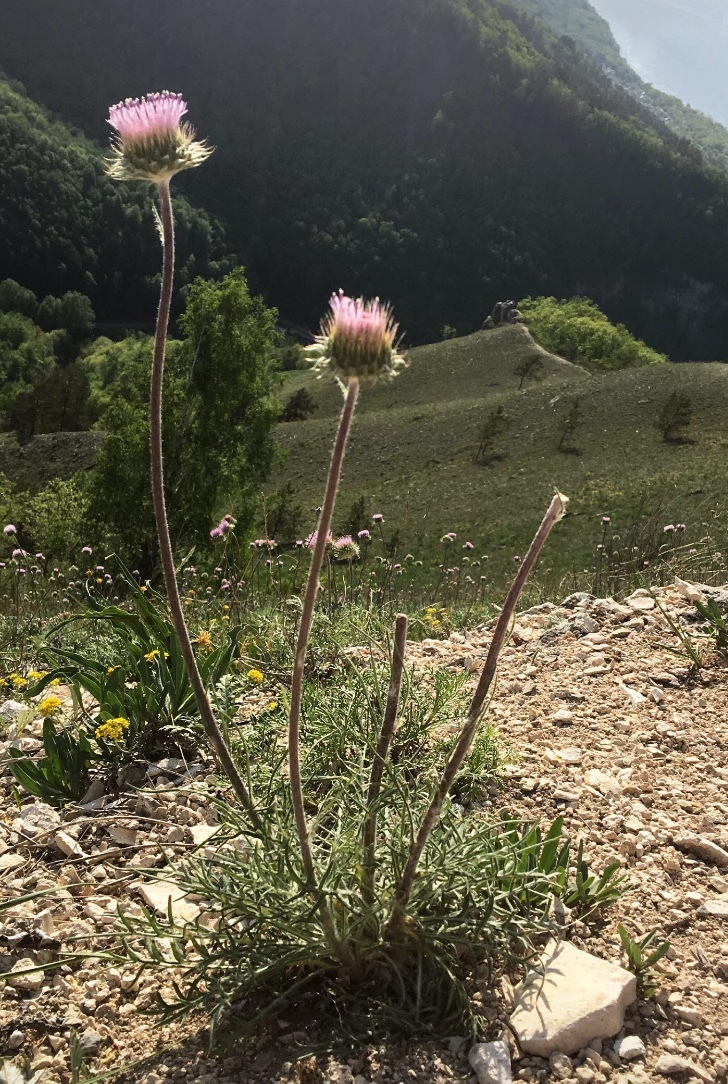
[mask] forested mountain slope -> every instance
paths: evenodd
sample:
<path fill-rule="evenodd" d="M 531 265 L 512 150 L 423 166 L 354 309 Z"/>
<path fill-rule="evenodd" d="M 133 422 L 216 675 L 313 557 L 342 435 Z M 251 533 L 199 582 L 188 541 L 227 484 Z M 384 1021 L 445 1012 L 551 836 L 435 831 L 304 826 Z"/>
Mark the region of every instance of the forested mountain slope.
<path fill-rule="evenodd" d="M 101 318 L 136 321 L 153 315 L 155 282 L 160 262 L 159 242 L 149 195 L 141 186 L 118 185 L 105 177 L 101 152 L 89 140 L 49 117 L 22 93 L 23 89 L 0 78 L 0 280 L 11 277 L 40 295 L 78 290 L 89 296 Z M 197 274 L 212 275 L 228 262 L 220 225 L 179 196 L 175 202 L 179 245 L 178 262 L 180 287 Z"/>
<path fill-rule="evenodd" d="M 694 143 L 712 165 L 728 171 L 728 129 L 715 120 L 677 98 L 646 83 L 630 66 L 621 55 L 619 46 L 607 22 L 588 0 L 516 0 L 524 10 L 544 20 L 557 34 L 570 37 L 600 64 L 609 75 L 654 114 L 655 118 L 667 124 L 674 133 Z"/>
<path fill-rule="evenodd" d="M 218 149 L 206 167 L 182 179 L 193 200 L 225 219 L 231 243 L 249 266 L 252 284 L 293 321 L 314 325 L 331 289 L 338 287 L 391 297 L 410 342 L 436 339 L 447 322 L 462 333 L 478 327 L 495 299 L 506 296 L 587 294 L 639 336 L 674 358 L 720 358 L 728 340 L 728 179 L 706 168 L 699 152 L 672 135 L 574 48 L 512 3 L 501 0 L 210 0 L 202 6 L 195 0 L 126 0 L 123 5 L 96 5 L 87 0 L 28 0 L 21 6 L 5 6 L 0 63 L 26 83 L 32 95 L 95 138 L 104 139 L 107 106 L 122 97 L 164 87 L 183 90 L 191 103 L 191 119 Z M 127 249 L 112 258 L 126 269 L 133 260 Z"/>

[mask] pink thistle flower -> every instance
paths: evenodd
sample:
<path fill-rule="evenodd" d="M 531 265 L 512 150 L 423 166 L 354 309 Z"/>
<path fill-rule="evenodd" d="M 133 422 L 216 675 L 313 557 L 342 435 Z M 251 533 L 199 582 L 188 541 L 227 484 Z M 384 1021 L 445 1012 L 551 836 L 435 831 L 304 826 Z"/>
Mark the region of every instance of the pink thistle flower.
<path fill-rule="evenodd" d="M 358 545 L 353 539 L 351 535 L 345 535 L 336 539 L 333 543 L 334 558 L 338 561 L 352 561 L 359 557 L 360 549 Z"/>
<path fill-rule="evenodd" d="M 17 533 L 17 529 L 14 525 L 9 523 L 10 524 L 5 525 L 2 532 L 6 535 L 14 535 Z"/>
<path fill-rule="evenodd" d="M 219 538 L 223 536 L 223 531 L 218 527 L 214 527 L 210 532 L 210 538 L 214 540 Z"/>
<path fill-rule="evenodd" d="M 397 351 L 396 341 L 398 326 L 392 315 L 391 308 L 377 298 L 367 301 L 362 298 L 353 299 L 340 292 L 331 296 L 329 314 L 325 317 L 315 343 L 305 349 L 315 361 L 315 368 L 320 374 L 328 368 L 343 388 L 351 377 L 373 384 L 381 380 L 391 380 L 407 362 Z"/>
<path fill-rule="evenodd" d="M 603 524 L 607 524 L 611 523 L 611 517 L 606 515 L 604 515 L 601 520 Z"/>
<path fill-rule="evenodd" d="M 318 531 L 316 530 L 310 534 L 305 541 L 306 547 L 312 551 L 315 549 L 318 538 Z M 329 549 L 333 543 L 333 535 L 329 532 L 326 539 L 326 548 Z"/>
<path fill-rule="evenodd" d="M 107 161 L 107 172 L 115 180 L 147 180 L 158 184 L 168 182 L 173 175 L 182 170 L 199 166 L 209 157 L 213 149 L 203 142 L 196 141 L 194 129 L 181 121 L 187 110 L 187 105 L 181 95 L 164 91 L 136 99 L 128 99 L 110 108 L 108 122 L 117 132 L 111 154 Z"/>
<path fill-rule="evenodd" d="M 12 557 L 18 559 L 23 558 L 28 556 L 27 552 L 22 549 L 18 547 L 14 549 L 12 553 Z"/>
<path fill-rule="evenodd" d="M 371 535 L 368 530 L 364 529 L 364 530 L 359 531 L 357 536 L 360 542 L 368 541 L 367 542 L 371 540 Z"/>
<path fill-rule="evenodd" d="M 377 524 L 383 524 L 384 520 L 383 514 L 379 513 L 372 514 L 372 521 Z"/>
<path fill-rule="evenodd" d="M 663 529 L 663 533 L 670 533 L 674 532 L 676 528 L 673 524 L 667 524 Z"/>
<path fill-rule="evenodd" d="M 474 549 L 474 545 L 471 541 L 466 541 L 463 545 L 463 549 L 470 551 Z"/>
<path fill-rule="evenodd" d="M 81 551 L 83 555 L 91 555 L 93 551 L 91 547 L 89 546 L 84 546 Z"/>

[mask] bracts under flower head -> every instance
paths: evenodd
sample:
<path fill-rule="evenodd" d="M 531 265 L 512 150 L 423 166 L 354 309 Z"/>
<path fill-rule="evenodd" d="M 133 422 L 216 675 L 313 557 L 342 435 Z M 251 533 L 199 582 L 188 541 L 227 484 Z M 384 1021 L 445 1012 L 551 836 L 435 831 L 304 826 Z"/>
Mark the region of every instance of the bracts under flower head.
<path fill-rule="evenodd" d="M 108 122 L 117 132 L 111 155 L 107 160 L 107 173 L 116 180 L 144 180 L 159 183 L 168 181 L 176 172 L 201 165 L 213 151 L 206 143 L 195 140 L 195 130 L 181 119 L 187 111 L 187 105 L 181 95 L 165 91 L 136 99 L 128 99 L 111 107 Z"/>
<path fill-rule="evenodd" d="M 406 363 L 405 359 L 397 353 L 396 339 L 398 328 L 389 306 L 380 302 L 378 298 L 368 301 L 348 297 L 341 291 L 331 297 L 329 314 L 323 320 L 320 333 L 313 345 L 306 348 L 306 352 L 315 360 L 315 369 L 320 372 L 328 368 L 343 388 L 350 378 L 356 377 L 363 383 L 373 383 L 383 380 L 391 380 Z"/>

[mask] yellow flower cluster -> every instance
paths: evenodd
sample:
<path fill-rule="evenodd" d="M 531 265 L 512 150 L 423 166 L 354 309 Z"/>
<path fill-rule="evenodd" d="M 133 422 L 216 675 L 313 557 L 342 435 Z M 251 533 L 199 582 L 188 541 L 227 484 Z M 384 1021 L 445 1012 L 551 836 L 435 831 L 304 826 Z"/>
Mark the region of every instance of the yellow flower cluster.
<path fill-rule="evenodd" d="M 118 717 L 106 721 L 96 728 L 95 733 L 96 738 L 107 739 L 117 741 L 123 737 L 124 731 L 128 729 L 130 724 L 128 720 L 122 717 Z"/>
<path fill-rule="evenodd" d="M 253 668 L 247 672 L 247 678 L 252 682 L 257 684 L 261 684 L 264 680 L 264 676 L 262 672 L 258 670 Z"/>
<path fill-rule="evenodd" d="M 424 618 L 424 622 L 432 631 L 441 628 L 447 617 L 446 611 L 442 608 L 432 607 L 428 607 L 425 612 Z"/>
<path fill-rule="evenodd" d="M 20 691 L 26 688 L 28 683 L 26 678 L 16 672 L 13 672 L 3 679 L 3 684 L 10 686 L 14 689 Z"/>
<path fill-rule="evenodd" d="M 160 657 L 160 653 L 159 649 L 155 649 L 144 655 L 145 660 L 148 662 L 152 662 Z M 170 657 L 168 652 L 164 652 L 163 654 L 165 659 Z"/>
<path fill-rule="evenodd" d="M 28 674 L 28 681 L 38 681 L 47 676 L 48 671 L 31 670 Z"/>
<path fill-rule="evenodd" d="M 206 650 L 212 650 L 214 645 L 210 632 L 206 630 L 201 630 L 193 643 Z"/>
<path fill-rule="evenodd" d="M 39 714 L 44 718 L 52 715 L 61 707 L 61 699 L 58 697 L 53 695 L 49 695 L 41 701 L 38 707 Z"/>

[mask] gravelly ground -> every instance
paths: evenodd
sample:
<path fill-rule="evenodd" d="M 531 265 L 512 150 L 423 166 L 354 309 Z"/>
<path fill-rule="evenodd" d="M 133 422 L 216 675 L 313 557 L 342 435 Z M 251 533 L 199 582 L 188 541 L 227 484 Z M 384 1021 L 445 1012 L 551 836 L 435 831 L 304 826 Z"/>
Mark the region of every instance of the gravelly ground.
<path fill-rule="evenodd" d="M 546 824 L 562 812 L 568 834 L 583 837 L 590 862 L 598 870 L 617 857 L 628 873 L 633 892 L 607 913 L 607 923 L 597 931 L 575 922 L 567 935 L 579 947 L 617 963 L 621 956 L 616 926 L 621 920 L 635 936 L 656 928 L 672 945 L 657 998 L 629 1009 L 623 1033 L 643 1037 L 647 1057 L 623 1066 L 608 1039 L 564 1063 L 520 1056 L 511 1038 L 514 1076 L 523 1080 L 563 1079 L 578 1084 L 666 1079 L 655 1068 L 659 1057 L 670 1053 L 687 1059 L 694 1068 L 676 1079 L 724 1080 L 728 1075 L 728 873 L 717 850 L 710 857 L 695 837 L 728 851 L 728 701 L 724 663 L 716 656 L 696 680 L 687 662 L 664 648 L 679 645 L 652 598 L 639 591 L 625 604 L 574 596 L 565 607 L 546 605 L 521 616 L 503 658 L 491 717 L 519 755 L 493 805 Z M 255 1047 L 215 1058 L 207 1055 L 204 1020 L 166 1029 L 138 1013 L 152 1002 L 155 980 L 89 960 L 79 971 L 33 975 L 0 987 L 0 1051 L 6 1058 L 27 1059 L 48 1084 L 70 1081 L 68 1038 L 73 1028 L 81 1037 L 93 1071 L 126 1064 L 121 1081 L 166 1084 L 173 1081 L 266 1083 L 270 1081 L 338 1084 L 475 1082 L 458 1039 L 428 1044 L 381 1043 L 341 1059 L 298 1060 L 316 1033 L 305 1018 L 282 1020 Z M 0 776 L 0 873 L 3 896 L 53 886 L 54 893 L 0 915 L 0 969 L 6 971 L 23 959 L 44 963 L 43 948 L 76 939 L 76 949 L 107 931 L 117 907 L 138 908 L 147 868 L 186 852 L 208 836 L 212 813 L 195 781 L 172 786 L 175 765 L 163 764 L 153 786 L 109 809 L 59 814 L 30 802 L 20 812 L 12 799 L 9 775 Z M 483 629 L 408 646 L 408 662 L 424 675 L 435 666 L 477 671 L 489 644 L 489 630 Z M 656 592 L 660 603 L 675 619 L 688 620 L 693 609 L 676 588 Z M 505 986 L 496 1007 L 506 1020 L 510 991 Z M 29 728 L 25 740 L 31 747 L 38 728 Z"/>

